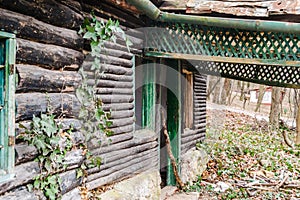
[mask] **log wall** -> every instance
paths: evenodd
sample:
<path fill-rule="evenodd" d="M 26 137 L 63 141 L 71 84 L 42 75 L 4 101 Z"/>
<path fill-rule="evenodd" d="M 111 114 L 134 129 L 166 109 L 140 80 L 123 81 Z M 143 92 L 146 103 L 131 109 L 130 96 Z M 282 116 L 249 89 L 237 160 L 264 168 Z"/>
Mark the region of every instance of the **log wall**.
<path fill-rule="evenodd" d="M 99 75 L 97 85 L 97 94 L 103 99 L 105 111 L 111 110 L 113 136 L 99 144 L 99 140 L 94 139 L 89 142 L 89 147 L 94 155 L 98 155 L 103 158 L 103 163 L 100 169 L 96 168 L 88 169 L 87 189 L 93 189 L 136 174 L 151 169 L 158 167 L 158 139 L 156 134 L 150 133 L 140 135 L 134 132 L 135 117 L 134 112 L 134 55 L 142 55 L 143 35 L 140 31 L 131 29 L 145 26 L 144 20 L 139 19 L 136 15 L 122 9 L 109 1 L 90 0 L 86 1 L 68 0 L 0 0 L 0 29 L 6 32 L 16 33 L 17 39 L 17 52 L 16 65 L 18 81 L 16 99 L 17 106 L 16 123 L 16 136 L 25 130 L 17 126 L 21 123 L 28 127 L 33 115 L 39 115 L 46 112 L 49 102 L 53 109 L 54 113 L 65 118 L 59 121 L 66 128 L 73 124 L 74 131 L 71 135 L 75 142 L 80 143 L 84 138 L 80 131 L 81 123 L 77 118 L 80 106 L 74 92 L 83 79 L 78 72 L 80 66 L 89 72 L 87 77 L 90 84 L 94 83 L 94 74 L 91 69 L 92 59 L 87 54 L 89 47 L 77 33 L 84 18 L 93 9 L 95 14 L 104 21 L 110 18 L 118 19 L 133 45 L 128 53 L 125 43 L 119 39 L 117 43 L 106 42 L 101 61 L 105 63 L 102 67 L 105 73 Z M 35 199 L 34 195 L 28 192 L 25 186 L 32 182 L 32 178 L 39 173 L 39 166 L 33 159 L 38 155 L 35 148 L 17 140 L 15 148 L 16 154 L 15 179 L 8 182 L 0 182 L 0 200 L 5 199 L 22 194 L 23 199 Z M 195 146 L 196 142 L 202 139 L 205 133 L 205 103 L 206 87 L 205 76 L 197 74 L 194 77 L 194 129 L 183 132 L 181 139 L 181 147 L 182 153 Z M 77 149 L 69 153 L 66 161 L 69 165 L 68 170 L 60 175 L 63 181 L 61 187 L 64 199 L 72 198 L 73 194 L 77 192 L 82 180 L 76 178 L 76 169 L 81 163 L 83 159 L 81 150 Z"/>
<path fill-rule="evenodd" d="M 193 92 L 193 98 L 194 108 L 193 106 L 194 113 L 193 120 L 194 118 L 193 128 L 191 129 L 185 129 L 182 134 L 181 137 L 181 155 L 182 155 L 187 152 L 187 151 L 193 147 L 195 147 L 196 143 L 204 139 L 205 138 L 206 128 L 206 75 L 198 74 L 200 73 L 195 73 L 194 75 Z"/>
<path fill-rule="evenodd" d="M 104 103 L 104 110 L 111 111 L 113 124 L 111 128 L 114 134 L 109 141 L 102 141 L 101 148 L 97 139 L 89 141 L 89 147 L 94 154 L 103 157 L 103 163 L 101 168 L 93 168 L 88 170 L 88 176 L 87 185 L 90 190 L 95 188 L 158 166 L 157 137 L 154 133 L 141 138 L 134 135 L 134 71 L 133 55 L 142 53 L 141 48 L 143 44 L 142 33 L 138 31 L 129 29 L 142 27 L 145 23 L 135 15 L 108 2 L 92 0 L 86 1 L 66 0 L 40 0 L 36 1 L 28 0 L 0 0 L 0 29 L 6 32 L 16 33 L 17 39 L 17 52 L 16 65 L 18 80 L 16 99 L 17 105 L 16 126 L 17 124 L 16 135 L 20 134 L 23 130 L 18 127 L 19 122 L 28 127 L 33 115 L 39 115 L 46 112 L 49 102 L 56 114 L 65 117 L 61 122 L 66 129 L 72 123 L 75 129 L 72 135 L 76 143 L 81 141 L 85 138 L 80 132 L 81 122 L 77 120 L 80 106 L 74 92 L 83 79 L 77 70 L 81 67 L 90 72 L 87 77 L 92 85 L 94 74 L 91 70 L 92 57 L 87 56 L 88 46 L 77 32 L 84 18 L 93 9 L 97 16 L 105 21 L 111 18 L 118 19 L 129 38 L 134 44 L 129 53 L 123 41 L 118 40 L 117 44 L 106 42 L 102 57 L 102 61 L 106 63 L 103 67 L 105 73 L 98 76 L 97 91 Z M 34 159 L 37 155 L 36 149 L 18 140 L 15 147 L 16 153 L 15 179 L 8 182 L 0 182 L 0 199 L 12 198 L 3 194 L 7 192 L 11 195 L 15 192 L 25 194 L 22 199 L 34 199 L 31 193 L 26 192 L 26 185 L 32 182 L 32 178 L 39 173 L 39 168 Z M 81 183 L 82 179 L 76 179 L 76 169 L 82 161 L 82 150 L 74 150 L 67 155 L 68 170 L 60 175 L 62 179 L 61 189 L 65 199 L 72 197 L 72 193 Z"/>

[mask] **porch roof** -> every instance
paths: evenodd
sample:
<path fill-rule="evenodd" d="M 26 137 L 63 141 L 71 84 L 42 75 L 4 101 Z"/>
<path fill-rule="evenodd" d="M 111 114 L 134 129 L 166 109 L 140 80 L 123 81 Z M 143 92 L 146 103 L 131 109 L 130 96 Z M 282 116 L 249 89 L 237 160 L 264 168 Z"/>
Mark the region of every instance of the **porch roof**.
<path fill-rule="evenodd" d="M 300 23 L 269 21 L 253 19 L 239 19 L 175 14 L 161 11 L 153 4 L 148 0 L 127 0 L 153 20 L 157 29 L 152 28 L 146 30 L 146 45 L 145 54 L 148 56 L 188 60 L 199 72 L 210 74 L 236 79 L 276 86 L 300 88 Z"/>

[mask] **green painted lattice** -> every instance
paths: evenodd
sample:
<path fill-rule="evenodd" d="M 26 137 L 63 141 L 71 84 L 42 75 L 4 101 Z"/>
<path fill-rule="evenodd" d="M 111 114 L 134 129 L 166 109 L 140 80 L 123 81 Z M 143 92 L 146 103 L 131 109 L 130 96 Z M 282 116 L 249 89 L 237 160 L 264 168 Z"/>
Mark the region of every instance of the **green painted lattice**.
<path fill-rule="evenodd" d="M 147 30 L 146 38 L 146 55 L 151 56 L 190 60 L 197 69 L 209 74 L 216 74 L 226 77 L 271 85 L 290 87 L 300 87 L 299 69 L 300 65 L 300 34 L 296 34 L 279 32 L 260 32 L 208 26 L 204 26 L 196 24 L 164 23 L 160 22 L 156 24 L 157 29 L 151 29 Z"/>

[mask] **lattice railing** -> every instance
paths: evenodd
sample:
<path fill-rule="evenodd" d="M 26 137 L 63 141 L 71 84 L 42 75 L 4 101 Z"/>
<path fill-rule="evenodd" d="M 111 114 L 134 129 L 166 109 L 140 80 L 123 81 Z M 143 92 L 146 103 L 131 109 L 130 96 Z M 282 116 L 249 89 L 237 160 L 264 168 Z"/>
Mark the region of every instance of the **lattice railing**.
<path fill-rule="evenodd" d="M 155 28 L 148 29 L 146 35 L 146 55 L 181 59 L 206 61 L 200 65 L 202 70 L 209 72 L 217 72 L 224 76 L 228 77 L 273 85 L 294 87 L 296 85 L 300 85 L 299 73 L 300 61 L 300 34 L 277 32 L 261 32 L 215 27 L 205 26 L 193 24 L 167 23 L 158 22 Z"/>

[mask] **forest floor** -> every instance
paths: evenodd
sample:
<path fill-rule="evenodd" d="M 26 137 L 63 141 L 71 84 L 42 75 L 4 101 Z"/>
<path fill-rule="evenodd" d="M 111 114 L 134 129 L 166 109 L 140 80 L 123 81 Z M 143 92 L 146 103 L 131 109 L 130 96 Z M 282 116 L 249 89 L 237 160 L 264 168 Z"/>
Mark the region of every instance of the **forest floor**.
<path fill-rule="evenodd" d="M 205 141 L 197 146 L 206 150 L 210 156 L 210 160 L 207 165 L 207 168 L 202 175 L 199 175 L 198 180 L 192 184 L 187 186 L 186 192 L 196 192 L 200 193 L 200 199 L 261 199 L 265 200 L 282 199 L 290 199 L 295 200 L 300 198 L 300 148 L 292 149 L 285 144 L 281 133 L 268 132 L 268 122 L 263 118 L 257 119 L 252 115 L 246 112 L 218 108 L 210 109 L 209 107 L 207 118 L 207 136 Z"/>

